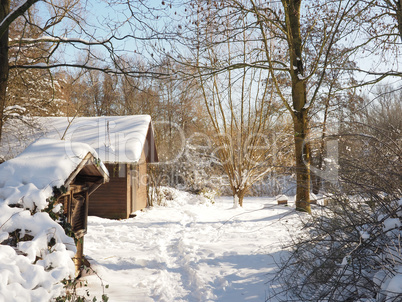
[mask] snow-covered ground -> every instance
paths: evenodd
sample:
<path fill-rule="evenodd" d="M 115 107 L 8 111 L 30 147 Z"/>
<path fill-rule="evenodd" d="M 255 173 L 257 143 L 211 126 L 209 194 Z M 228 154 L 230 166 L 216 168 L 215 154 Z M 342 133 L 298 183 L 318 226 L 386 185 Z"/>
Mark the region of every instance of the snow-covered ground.
<path fill-rule="evenodd" d="M 289 207 L 278 205 L 273 198 L 245 198 L 244 208 L 233 208 L 232 198 L 218 198 L 213 205 L 204 198 L 177 191 L 174 192 L 174 200 L 168 201 L 168 206 L 158 206 L 138 212 L 136 217 L 120 221 L 89 217 L 88 233 L 85 237 L 84 252 L 90 260 L 92 267 L 102 279 L 103 285 L 110 285 L 104 289 L 110 301 L 122 302 L 129 301 L 264 301 L 269 294 L 266 282 L 271 279 L 277 268 L 276 262 L 287 252 L 283 248 L 289 241 L 290 233 L 296 232 L 300 214 L 294 211 L 293 202 Z M 86 290 L 99 301 L 103 292 L 100 279 L 93 273 L 82 278 L 88 282 L 88 286 L 78 290 L 82 293 Z"/>

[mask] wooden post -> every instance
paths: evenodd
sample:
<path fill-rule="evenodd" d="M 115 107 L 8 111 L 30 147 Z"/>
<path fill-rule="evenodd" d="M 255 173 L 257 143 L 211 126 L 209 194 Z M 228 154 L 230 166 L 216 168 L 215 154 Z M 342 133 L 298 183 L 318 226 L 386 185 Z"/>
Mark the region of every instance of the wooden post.
<path fill-rule="evenodd" d="M 73 260 L 75 264 L 75 274 L 77 278 L 79 274 L 80 274 L 82 265 L 83 265 L 83 254 L 84 242 L 84 238 L 82 235 L 82 237 L 78 239 L 76 247 L 77 249 L 77 251 Z"/>

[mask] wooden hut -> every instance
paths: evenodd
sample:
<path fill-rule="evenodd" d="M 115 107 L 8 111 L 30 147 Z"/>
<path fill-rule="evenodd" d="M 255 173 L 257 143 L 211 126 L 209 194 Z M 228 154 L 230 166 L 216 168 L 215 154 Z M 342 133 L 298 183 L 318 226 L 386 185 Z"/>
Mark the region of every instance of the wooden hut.
<path fill-rule="evenodd" d="M 32 127 L 20 126 L 6 125 L 1 146 L 0 155 L 7 153 L 9 157 L 18 151 L 19 147 L 39 137 L 43 137 L 85 143 L 93 147 L 108 170 L 111 180 L 92 194 L 91 199 L 95 201 L 90 203 L 88 207 L 88 214 L 105 218 L 122 219 L 128 218 L 134 212 L 147 207 L 147 164 L 159 161 L 158 160 L 151 119 L 150 115 L 132 115 L 127 116 L 77 117 L 36 117 L 31 121 Z M 19 138 L 13 134 L 18 132 L 13 129 L 18 129 Z M 23 131 L 20 131 L 21 127 L 25 127 Z"/>

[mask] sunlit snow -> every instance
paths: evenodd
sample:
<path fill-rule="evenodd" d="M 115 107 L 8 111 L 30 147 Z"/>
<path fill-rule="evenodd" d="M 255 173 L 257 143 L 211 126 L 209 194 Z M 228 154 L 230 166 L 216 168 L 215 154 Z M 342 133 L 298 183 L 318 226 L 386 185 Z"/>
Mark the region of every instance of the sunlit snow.
<path fill-rule="evenodd" d="M 136 217 L 120 221 L 89 217 L 88 233 L 85 239 L 85 253 L 105 285 L 110 285 L 105 291 L 111 301 L 237 301 L 264 301 L 270 295 L 266 282 L 271 279 L 277 268 L 276 262 L 287 253 L 284 244 L 289 243 L 290 233 L 294 233 L 300 221 L 299 215 L 292 206 L 279 206 L 274 198 L 245 198 L 243 208 L 233 208 L 233 198 L 220 198 L 213 204 L 204 198 L 175 190 L 175 198 L 164 207 L 158 206 L 138 212 Z M 93 274 L 89 274 L 83 278 L 89 282 L 89 286 L 81 289 L 83 293 L 87 289 L 90 294 L 99 297 L 103 294 L 100 278 Z"/>

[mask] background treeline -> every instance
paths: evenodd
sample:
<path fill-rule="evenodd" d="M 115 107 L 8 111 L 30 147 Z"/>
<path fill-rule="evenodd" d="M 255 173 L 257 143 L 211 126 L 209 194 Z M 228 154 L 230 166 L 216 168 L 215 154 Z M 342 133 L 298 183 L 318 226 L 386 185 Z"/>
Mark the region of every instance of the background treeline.
<path fill-rule="evenodd" d="M 232 194 L 229 181 L 222 166 L 222 160 L 216 152 L 220 150 L 218 141 L 222 139 L 214 130 L 208 110 L 208 104 L 202 94 L 202 83 L 196 78 L 183 79 L 175 78 L 132 77 L 106 73 L 100 70 L 86 70 L 78 72 L 73 69 L 53 71 L 37 69 L 16 69 L 10 71 L 8 93 L 3 120 L 14 118 L 22 119 L 29 116 L 90 116 L 146 114 L 151 115 L 154 125 L 159 154 L 162 164 L 152 168 L 158 173 L 153 176 L 154 184 L 176 186 L 197 192 L 206 187 L 227 194 Z M 311 146 L 312 181 L 313 191 L 317 194 L 322 182 L 321 174 L 313 172 L 326 170 L 326 142 L 335 140 L 339 145 L 339 152 L 347 152 L 350 156 L 350 163 L 342 165 L 343 169 L 351 169 L 354 156 L 361 157 L 365 144 L 365 135 L 349 135 L 368 125 L 373 129 L 383 129 L 384 133 L 390 134 L 395 143 L 400 143 L 401 89 L 390 85 L 377 86 L 372 93 L 370 98 L 356 89 L 352 89 L 335 94 L 329 93 L 331 89 L 339 89 L 341 84 L 336 73 L 328 76 L 328 92 L 319 99 L 310 117 L 310 136 L 308 141 Z M 294 194 L 295 190 L 293 156 L 293 133 L 290 115 L 283 110 L 277 96 L 272 94 L 263 101 L 272 106 L 262 113 L 272 119 L 260 134 L 264 138 L 258 143 L 269 156 L 262 159 L 268 167 L 261 178 L 247 189 L 247 194 L 254 195 Z M 21 64 L 27 62 L 34 64 L 42 63 L 48 50 L 47 43 L 42 43 L 40 47 L 29 45 L 10 48 L 11 58 Z M 10 33 L 10 37 L 22 35 L 35 37 L 35 30 L 16 22 Z M 181 69 L 179 65 L 166 58 L 161 73 Z M 144 72 L 150 68 L 145 62 L 131 59 L 132 68 Z M 364 156 L 367 160 L 377 166 L 373 158 Z M 247 118 L 252 119 L 251 113 Z M 256 109 L 253 114 L 259 113 Z"/>
<path fill-rule="evenodd" d="M 358 132 L 362 125 L 381 123 L 392 117 L 381 118 L 386 112 L 397 116 L 399 108 L 388 108 L 392 102 L 397 104 L 400 99 L 399 84 L 386 84 L 373 89 L 373 84 L 387 77 L 400 77 L 400 73 L 384 69 L 362 69 L 361 62 L 366 58 L 377 58 L 379 63 L 391 66 L 398 61 L 400 32 L 401 9 L 395 1 L 363 1 L 359 2 L 321 1 L 314 5 L 298 1 L 279 2 L 239 1 L 169 1 L 152 5 L 147 2 L 115 2 L 105 5 L 117 13 L 119 9 L 130 9 L 126 17 L 130 30 L 124 37 L 119 30 L 123 23 L 108 17 L 105 29 L 90 23 L 91 2 L 65 1 L 38 6 L 31 4 L 8 27 L 8 64 L 7 91 L 1 121 L 38 115 L 69 116 L 85 116 L 147 114 L 152 115 L 161 163 L 156 168 L 155 182 L 197 191 L 209 186 L 235 196 L 241 204 L 245 194 L 293 194 L 296 187 L 300 204 L 309 199 L 310 186 L 316 194 L 335 173 L 342 173 L 349 168 L 333 158 L 334 152 L 360 152 L 344 143 L 346 133 Z M 19 0 L 10 4 L 9 10 L 24 6 L 28 1 Z M 127 43 L 136 42 L 129 51 L 121 51 L 123 37 Z M 364 146 L 364 139 L 360 138 L 347 144 Z M 372 78 L 361 81 L 362 74 Z M 75 63 L 67 63 L 70 56 Z"/>

